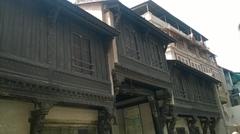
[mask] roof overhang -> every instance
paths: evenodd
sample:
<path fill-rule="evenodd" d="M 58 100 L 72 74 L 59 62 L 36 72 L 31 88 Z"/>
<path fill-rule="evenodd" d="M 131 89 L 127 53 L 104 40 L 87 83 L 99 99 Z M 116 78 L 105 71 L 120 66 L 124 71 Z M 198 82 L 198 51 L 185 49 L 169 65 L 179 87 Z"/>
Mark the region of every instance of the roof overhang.
<path fill-rule="evenodd" d="M 65 12 L 72 15 L 75 18 L 79 20 L 83 23 L 88 25 L 95 30 L 96 30 L 104 35 L 113 37 L 119 35 L 119 31 L 109 26 L 95 17 L 90 14 L 77 6 L 66 0 L 44 0 L 42 1 L 46 4 L 48 4 L 54 7 L 62 9 L 61 10 L 61 12 Z"/>
<path fill-rule="evenodd" d="M 202 78 L 204 78 L 208 80 L 212 81 L 216 83 L 221 83 L 221 81 L 217 80 L 217 79 L 206 74 L 200 71 L 185 64 L 180 61 L 176 60 L 169 60 L 167 61 L 168 63 L 169 64 L 179 68 L 194 74 L 201 77 Z"/>
<path fill-rule="evenodd" d="M 105 3 L 108 4 L 108 8 L 111 10 L 113 10 L 117 7 L 119 12 L 121 12 L 120 14 L 125 17 L 132 21 L 141 27 L 146 29 L 149 32 L 159 37 L 164 40 L 164 42 L 168 44 L 176 41 L 175 39 L 171 37 L 163 31 L 155 26 L 151 23 L 146 20 L 124 5 L 121 2 L 117 1 L 109 1 Z M 114 7 L 113 5 L 114 3 Z M 112 7 L 114 8 L 111 8 Z"/>

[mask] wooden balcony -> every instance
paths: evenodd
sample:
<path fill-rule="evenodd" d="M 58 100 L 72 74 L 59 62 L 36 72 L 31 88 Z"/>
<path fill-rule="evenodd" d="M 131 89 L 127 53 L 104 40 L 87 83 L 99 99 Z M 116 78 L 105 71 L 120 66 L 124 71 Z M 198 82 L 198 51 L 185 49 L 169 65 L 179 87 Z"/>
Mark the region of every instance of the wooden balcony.
<path fill-rule="evenodd" d="M 218 64 L 209 61 L 199 56 L 192 54 L 189 52 L 185 50 L 178 49 L 174 44 L 169 46 L 166 52 L 166 56 L 168 60 L 176 60 L 180 61 L 185 64 L 204 73 L 217 80 L 222 81 L 221 78 L 221 69 L 216 65 Z"/>

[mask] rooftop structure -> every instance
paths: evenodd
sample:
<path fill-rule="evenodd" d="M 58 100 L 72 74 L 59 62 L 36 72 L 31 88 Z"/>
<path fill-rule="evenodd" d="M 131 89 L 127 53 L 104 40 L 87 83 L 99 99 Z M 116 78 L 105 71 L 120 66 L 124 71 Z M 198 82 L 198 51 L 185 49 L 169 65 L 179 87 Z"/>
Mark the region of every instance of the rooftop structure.
<path fill-rule="evenodd" d="M 204 36 L 182 21 L 177 18 L 161 7 L 155 3 L 153 1 L 149 0 L 132 8 L 133 11 L 140 15 L 147 20 L 159 28 L 164 31 L 176 40 L 176 42 L 169 45 L 166 52 L 166 56 L 168 60 L 178 60 L 189 66 L 198 70 L 220 81 L 222 81 L 222 77 L 221 70 L 218 66 L 216 62 L 215 55 L 206 47 L 205 43 L 208 39 Z"/>

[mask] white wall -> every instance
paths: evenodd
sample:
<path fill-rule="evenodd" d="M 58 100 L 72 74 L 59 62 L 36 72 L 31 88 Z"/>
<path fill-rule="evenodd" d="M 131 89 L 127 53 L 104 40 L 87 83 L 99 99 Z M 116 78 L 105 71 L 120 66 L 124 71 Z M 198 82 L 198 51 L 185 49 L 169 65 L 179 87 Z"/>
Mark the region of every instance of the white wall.
<path fill-rule="evenodd" d="M 29 134 L 30 132 L 30 124 L 28 120 L 29 120 L 30 114 L 30 110 L 31 112 L 33 108 L 33 104 L 19 101 L 15 101 L 7 100 L 0 99 L 0 134 Z"/>
<path fill-rule="evenodd" d="M 101 3 L 88 3 L 90 4 L 86 4 L 80 5 L 80 9 L 81 8 L 94 16 L 100 20 L 103 21 L 103 18 L 102 5 Z"/>
<path fill-rule="evenodd" d="M 51 124 L 52 123 L 60 123 L 67 124 L 65 123 L 76 124 L 96 124 L 96 123 L 98 119 L 98 111 L 96 110 L 84 109 L 78 108 L 60 107 L 53 107 L 49 112 L 47 116 L 46 117 L 46 121 Z"/>

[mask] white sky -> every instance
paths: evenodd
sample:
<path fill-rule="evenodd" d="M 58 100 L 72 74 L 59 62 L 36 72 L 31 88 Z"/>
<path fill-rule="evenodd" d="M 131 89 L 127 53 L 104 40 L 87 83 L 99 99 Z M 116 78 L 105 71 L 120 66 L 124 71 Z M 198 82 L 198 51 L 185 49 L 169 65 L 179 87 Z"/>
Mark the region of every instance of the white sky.
<path fill-rule="evenodd" d="M 240 24 L 240 0 L 152 0 L 159 5 L 184 22 L 202 34 L 209 39 L 206 43 L 210 50 L 217 55 L 217 60 L 219 65 L 231 70 L 240 72 L 240 32 L 238 29 L 238 24 Z M 132 7 L 147 0 L 119 0 L 128 7 Z M 75 1 L 71 0 L 69 1 Z"/>

